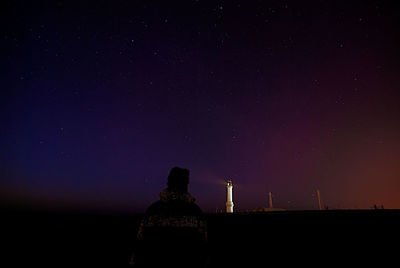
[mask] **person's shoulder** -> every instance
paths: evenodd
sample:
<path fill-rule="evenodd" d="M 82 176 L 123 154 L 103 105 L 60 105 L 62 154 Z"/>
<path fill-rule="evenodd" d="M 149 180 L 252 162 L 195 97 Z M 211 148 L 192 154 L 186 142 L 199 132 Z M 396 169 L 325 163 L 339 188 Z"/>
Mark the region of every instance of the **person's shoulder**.
<path fill-rule="evenodd" d="M 165 209 L 165 203 L 159 200 L 153 203 L 147 208 L 146 213 L 148 215 L 157 214 L 161 211 Z"/>
<path fill-rule="evenodd" d="M 194 203 L 190 203 L 189 206 L 191 211 L 196 215 L 203 215 L 203 211 L 201 209 L 198 205 Z"/>

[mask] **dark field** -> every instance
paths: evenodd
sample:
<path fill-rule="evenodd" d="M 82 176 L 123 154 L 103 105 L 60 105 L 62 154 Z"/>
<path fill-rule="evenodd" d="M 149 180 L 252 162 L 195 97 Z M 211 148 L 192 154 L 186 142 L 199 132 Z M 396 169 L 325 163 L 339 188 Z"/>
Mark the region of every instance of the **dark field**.
<path fill-rule="evenodd" d="M 288 265 L 302 267 L 352 266 L 371 265 L 382 267 L 398 267 L 400 214 L 399 210 L 331 210 L 327 211 L 293 211 L 245 214 L 208 214 L 209 257 L 208 267 L 227 267 L 231 266 L 254 267 L 284 267 Z M 2 214 L 2 226 L 1 230 L 2 252 L 0 267 L 129 267 L 129 257 L 135 246 L 135 238 L 140 215 L 118 215 L 44 212 L 6 209 Z"/>

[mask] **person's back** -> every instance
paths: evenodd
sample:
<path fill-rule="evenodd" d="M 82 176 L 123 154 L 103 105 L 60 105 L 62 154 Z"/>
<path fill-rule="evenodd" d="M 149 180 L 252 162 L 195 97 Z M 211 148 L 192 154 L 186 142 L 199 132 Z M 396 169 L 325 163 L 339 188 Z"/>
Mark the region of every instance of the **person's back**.
<path fill-rule="evenodd" d="M 164 190 L 160 193 L 160 200 L 154 203 L 148 208 L 139 228 L 138 237 L 140 244 L 140 249 L 138 253 L 137 260 L 138 266 L 147 267 L 160 267 L 164 266 L 179 267 L 200 267 L 204 266 L 205 256 L 205 245 L 207 238 L 205 219 L 202 211 L 194 202 L 195 200 L 187 191 L 189 175 L 189 170 L 178 168 L 173 168 L 170 173 L 168 179 L 168 188 Z"/>

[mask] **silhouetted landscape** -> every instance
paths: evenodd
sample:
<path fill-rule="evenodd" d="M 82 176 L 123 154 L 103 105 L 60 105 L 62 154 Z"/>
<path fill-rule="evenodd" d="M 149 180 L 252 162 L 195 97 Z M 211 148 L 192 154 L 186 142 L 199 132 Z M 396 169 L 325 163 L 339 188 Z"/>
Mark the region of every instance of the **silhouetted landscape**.
<path fill-rule="evenodd" d="M 331 263 L 376 261 L 383 263 L 395 257 L 391 252 L 397 247 L 400 210 L 337 210 L 315 211 L 293 211 L 258 213 L 207 214 L 208 230 L 208 267 L 225 267 L 241 265 L 250 267 L 257 262 L 267 267 L 273 263 L 307 265 L 322 267 Z M 129 267 L 129 259 L 135 247 L 138 225 L 143 215 L 58 212 L 7 209 L 3 209 L 2 239 L 5 249 L 1 267 L 66 267 Z"/>

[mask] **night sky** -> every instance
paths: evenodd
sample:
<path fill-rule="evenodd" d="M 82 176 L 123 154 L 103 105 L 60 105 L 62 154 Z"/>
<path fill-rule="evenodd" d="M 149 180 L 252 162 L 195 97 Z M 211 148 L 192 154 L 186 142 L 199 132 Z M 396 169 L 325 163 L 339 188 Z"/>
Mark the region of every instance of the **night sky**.
<path fill-rule="evenodd" d="M 324 204 L 330 208 L 371 208 L 374 204 L 400 209 L 400 55 L 399 6 L 389 1 L 201 1 L 81 1 L 86 3 L 67 1 L 12 1 L 1 4 L 0 174 L 0 198 L 4 204 L 40 207 L 130 211 L 143 212 L 165 186 L 169 170 L 175 166 L 189 168 L 191 173 L 189 189 L 203 210 L 212 212 L 225 207 L 225 180 L 233 179 L 235 210 L 244 210 L 267 206 L 268 192 L 272 191 L 275 206 L 290 209 L 317 209 L 315 190 L 320 189 Z"/>

